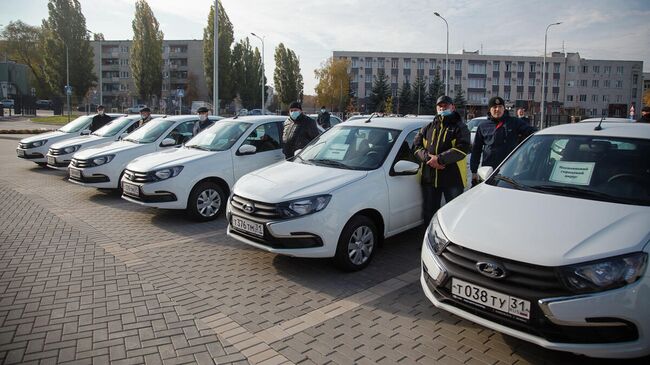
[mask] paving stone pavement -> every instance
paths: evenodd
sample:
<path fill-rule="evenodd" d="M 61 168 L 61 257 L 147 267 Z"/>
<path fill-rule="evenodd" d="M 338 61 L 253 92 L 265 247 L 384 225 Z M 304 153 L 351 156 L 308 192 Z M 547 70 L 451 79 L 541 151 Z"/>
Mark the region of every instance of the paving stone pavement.
<path fill-rule="evenodd" d="M 329 260 L 296 259 L 263 252 L 225 237 L 225 219 L 199 224 L 187 220 L 183 213 L 150 209 L 126 202 L 114 193 L 83 188 L 67 182 L 63 172 L 45 169 L 14 157 L 15 140 L 0 137 L 0 359 L 0 364 L 186 364 L 477 364 L 542 364 L 611 363 L 547 350 L 494 332 L 433 307 L 423 295 L 418 279 L 422 229 L 413 230 L 386 241 L 370 267 L 358 273 L 343 273 L 335 269 Z"/>

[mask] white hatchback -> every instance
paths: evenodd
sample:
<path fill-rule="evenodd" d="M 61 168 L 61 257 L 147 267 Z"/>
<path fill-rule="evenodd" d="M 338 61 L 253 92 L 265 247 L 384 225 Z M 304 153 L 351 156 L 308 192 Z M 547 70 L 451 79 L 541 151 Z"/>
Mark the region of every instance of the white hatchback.
<path fill-rule="evenodd" d="M 129 201 L 147 206 L 165 209 L 185 209 L 192 218 L 201 221 L 213 220 L 223 211 L 232 187 L 241 176 L 256 169 L 269 166 L 284 159 L 281 147 L 281 138 L 282 124 L 286 118 L 281 116 L 246 116 L 222 120 L 204 131 L 180 148 L 162 151 L 137 158 L 127 165 L 122 181 L 123 198 Z"/>
<path fill-rule="evenodd" d="M 438 307 L 490 328 L 550 349 L 565 351 L 596 357 L 623 358 L 650 355 L 650 276 L 647 269 L 650 241 L 650 124 L 582 122 L 547 128 L 528 138 L 493 171 L 491 167 L 480 167 L 478 173 L 485 181 L 441 208 L 431 221 L 423 242 L 421 284 L 426 296 Z"/>
<path fill-rule="evenodd" d="M 227 206 L 228 235 L 247 244 L 272 252 L 296 257 L 334 257 L 339 266 L 347 270 L 358 270 L 368 265 L 381 240 L 422 224 L 421 206 L 422 200 L 421 189 L 416 176 L 419 166 L 414 160 L 412 148 L 415 135 L 428 121 L 412 118 L 379 118 L 341 123 L 322 134 L 290 160 L 244 175 L 235 185 Z"/>
<path fill-rule="evenodd" d="M 143 155 L 161 150 L 180 146 L 192 137 L 194 125 L 198 122 L 198 116 L 168 116 L 159 118 L 153 119 L 121 140 L 105 145 L 98 146 L 80 151 L 74 154 L 69 166 L 69 181 L 85 186 L 98 188 L 119 189 L 119 182 L 126 166 L 130 161 Z M 210 116 L 210 120 L 217 120 L 222 118 Z"/>

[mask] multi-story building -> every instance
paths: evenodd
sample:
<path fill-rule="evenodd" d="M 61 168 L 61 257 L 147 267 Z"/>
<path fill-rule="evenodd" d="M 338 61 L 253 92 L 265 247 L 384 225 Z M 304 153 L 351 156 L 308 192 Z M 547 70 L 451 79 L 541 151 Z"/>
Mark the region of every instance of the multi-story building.
<path fill-rule="evenodd" d="M 164 106 L 170 108 L 175 106 L 179 100 L 177 96 L 177 90 L 183 90 L 186 97 L 196 100 L 208 100 L 208 91 L 203 72 L 203 40 L 164 40 L 162 49 L 163 59 L 161 101 L 156 102 L 155 109 Z M 95 55 L 94 64 L 94 71 L 96 75 L 100 75 L 100 66 L 97 60 L 101 59 L 101 77 L 103 96 L 103 103 L 112 109 L 120 110 L 141 103 L 149 104 L 148 100 L 139 100 L 130 67 L 130 51 L 132 47 L 132 40 L 107 40 L 105 41 L 90 41 Z M 183 100 L 184 105 L 189 104 Z"/>
<path fill-rule="evenodd" d="M 546 60 L 546 91 L 547 113 L 551 115 L 567 111 L 584 116 L 600 115 L 604 108 L 612 115 L 619 115 L 623 109 L 620 105 L 639 105 L 641 94 L 640 82 L 643 65 L 642 61 L 601 61 L 583 59 L 576 53 L 553 52 Z M 449 55 L 449 93 L 452 97 L 458 88 L 464 91 L 469 111 L 477 115 L 486 114 L 488 100 L 493 96 L 502 96 L 510 107 L 524 106 L 532 113 L 539 113 L 542 96 L 542 69 L 543 57 L 531 56 L 480 55 L 477 51 Z M 357 97 L 358 107 L 361 111 L 366 111 L 374 79 L 381 69 L 388 76 L 393 95 L 397 96 L 399 88 L 406 82 L 412 84 L 419 75 L 430 85 L 438 69 L 442 83 L 446 82 L 446 54 L 334 51 L 333 58 L 350 60 L 351 89 Z M 611 75 L 604 74 L 605 67 L 612 69 Z M 587 87 L 576 87 L 586 83 Z"/>

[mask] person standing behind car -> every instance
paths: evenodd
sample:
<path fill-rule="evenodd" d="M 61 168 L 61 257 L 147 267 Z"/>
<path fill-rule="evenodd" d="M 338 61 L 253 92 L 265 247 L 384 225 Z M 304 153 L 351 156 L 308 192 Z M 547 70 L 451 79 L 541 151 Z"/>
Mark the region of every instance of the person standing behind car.
<path fill-rule="evenodd" d="M 89 129 L 92 133 L 110 122 L 113 118 L 105 114 L 105 109 L 103 105 L 99 105 L 97 108 L 97 115 L 93 116 L 91 124 Z"/>
<path fill-rule="evenodd" d="M 489 109 L 488 120 L 479 124 L 475 136 L 471 154 L 470 168 L 472 173 L 472 185 L 478 184 L 478 178 L 477 171 L 479 164 L 496 168 L 515 147 L 517 146 L 519 139 L 524 139 L 537 130 L 518 118 L 509 116 L 509 113 L 505 110 L 504 101 L 501 97 L 495 96 L 490 99 L 488 105 Z"/>
<path fill-rule="evenodd" d="M 286 158 L 290 158 L 294 156 L 295 151 L 303 148 L 312 140 L 319 135 L 319 131 L 315 121 L 304 114 L 300 103 L 296 101 L 291 103 L 289 109 L 289 116 L 285 122 L 284 121 L 282 138 L 283 146 L 283 152 Z"/>
<path fill-rule="evenodd" d="M 421 163 L 421 182 L 423 194 L 423 216 L 427 225 L 441 205 L 441 201 L 443 194 L 447 203 L 460 195 L 466 186 L 467 176 L 466 156 L 469 151 L 471 142 L 469 129 L 456 111 L 452 98 L 444 95 L 438 98 L 436 105 L 437 113 L 432 122 L 422 128 L 414 139 L 415 156 Z"/>
<path fill-rule="evenodd" d="M 140 110 L 140 114 L 141 118 L 138 123 L 138 127 L 141 127 L 147 123 L 151 120 L 152 120 L 150 108 L 146 107 Z"/>
<path fill-rule="evenodd" d="M 530 120 L 529 118 L 525 116 L 526 110 L 523 108 L 518 108 L 517 111 L 517 117 L 523 121 L 527 124 L 530 125 Z"/>
<path fill-rule="evenodd" d="M 193 136 L 195 136 L 199 133 L 213 124 L 213 122 L 208 119 L 208 115 L 209 111 L 207 107 L 199 107 L 197 110 L 198 118 L 199 116 L 199 121 L 194 124 L 193 131 Z"/>
<path fill-rule="evenodd" d="M 317 122 L 324 130 L 329 129 L 331 126 L 330 117 L 330 113 L 328 112 L 327 111 L 325 106 L 322 106 L 318 115 Z"/>
<path fill-rule="evenodd" d="M 641 111 L 641 118 L 636 121 L 639 123 L 650 123 L 650 106 L 644 106 Z"/>

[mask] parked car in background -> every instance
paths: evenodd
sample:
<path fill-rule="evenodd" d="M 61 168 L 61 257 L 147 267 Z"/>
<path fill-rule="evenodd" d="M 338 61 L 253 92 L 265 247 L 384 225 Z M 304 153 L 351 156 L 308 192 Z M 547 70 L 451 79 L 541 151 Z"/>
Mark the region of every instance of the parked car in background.
<path fill-rule="evenodd" d="M 95 114 L 91 115 L 85 115 L 79 117 L 55 131 L 40 134 L 25 138 L 20 141 L 16 150 L 17 157 L 34 162 L 41 166 L 46 166 L 47 162 L 46 155 L 51 145 L 58 142 L 77 137 L 81 135 L 86 135 L 90 134 L 89 127 Z M 107 114 L 113 118 L 121 116 L 124 114 Z"/>
<path fill-rule="evenodd" d="M 469 121 L 465 122 L 470 132 L 471 136 L 471 143 L 473 144 L 476 133 L 478 129 L 478 125 L 482 122 L 487 120 L 487 116 L 483 116 L 475 118 L 474 118 Z"/>
<path fill-rule="evenodd" d="M 14 106 L 14 99 L 2 99 L 0 102 L 3 108 L 13 108 Z"/>
<path fill-rule="evenodd" d="M 129 113 L 140 113 L 140 110 L 148 106 L 145 104 L 140 104 L 126 109 L 126 112 Z"/>
<path fill-rule="evenodd" d="M 86 112 L 86 111 L 93 112 L 93 113 L 96 112 L 97 106 L 96 104 L 82 104 L 77 106 L 77 111 Z"/>
<path fill-rule="evenodd" d="M 153 119 L 121 140 L 105 145 L 98 146 L 80 151 L 74 154 L 69 166 L 69 181 L 89 187 L 116 189 L 120 187 L 119 182 L 126 165 L 137 157 L 164 149 L 181 146 L 185 142 L 192 138 L 194 124 L 198 122 L 198 116 L 169 116 Z M 209 116 L 210 120 L 220 120 L 220 117 Z"/>
<path fill-rule="evenodd" d="M 319 136 L 291 159 L 250 173 L 239 179 L 234 187 L 227 206 L 228 235 L 242 242 L 267 251 L 295 257 L 334 257 L 337 264 L 345 270 L 359 270 L 369 264 L 381 240 L 422 224 L 421 205 L 422 198 L 420 185 L 416 176 L 419 166 L 414 160 L 412 151 L 414 136 L 428 122 L 415 118 L 378 118 L 367 122 L 363 120 L 341 123 Z"/>
<path fill-rule="evenodd" d="M 248 112 L 248 115 L 253 115 L 251 116 L 260 115 L 276 115 L 276 113 L 274 113 L 268 110 L 264 110 L 264 112 L 263 113 L 262 109 L 257 108 L 259 109 L 253 109 Z"/>
<path fill-rule="evenodd" d="M 165 209 L 185 209 L 190 217 L 199 221 L 207 221 L 217 218 L 225 209 L 227 199 L 235 182 L 243 175 L 259 168 L 269 166 L 284 159 L 280 144 L 282 127 L 285 118 L 281 116 L 247 116 L 222 120 L 202 132 L 179 149 L 169 149 L 137 158 L 128 164 L 121 182 L 124 199 L 138 204 Z"/>
<path fill-rule="evenodd" d="M 650 275 L 648 271 L 648 257 L 650 247 L 650 125 L 624 122 L 582 121 L 543 129 L 524 141 L 495 169 L 488 166 L 479 168 L 478 173 L 485 181 L 442 207 L 433 218 L 424 237 L 421 256 L 421 285 L 427 297 L 437 307 L 492 329 L 546 348 L 597 357 L 618 358 L 642 357 L 650 354 Z"/>
<path fill-rule="evenodd" d="M 50 100 L 37 100 L 36 103 L 36 108 L 39 109 L 45 110 L 49 110 L 53 109 L 53 102 Z"/>

